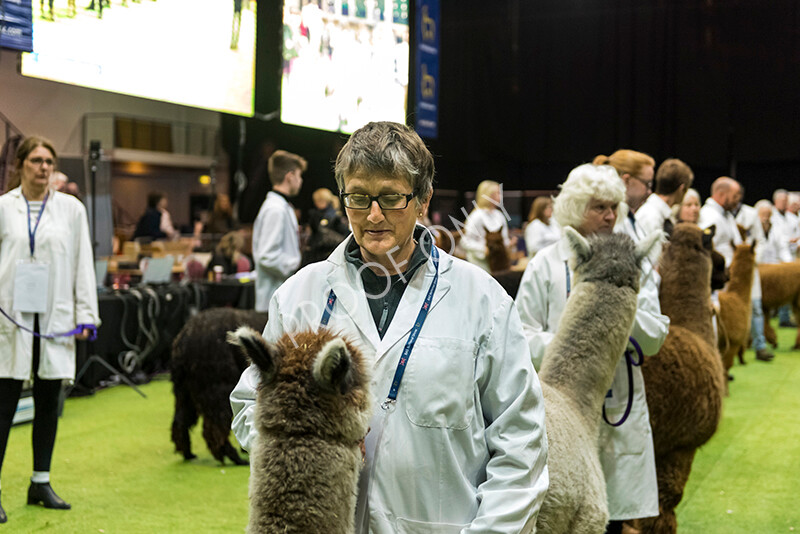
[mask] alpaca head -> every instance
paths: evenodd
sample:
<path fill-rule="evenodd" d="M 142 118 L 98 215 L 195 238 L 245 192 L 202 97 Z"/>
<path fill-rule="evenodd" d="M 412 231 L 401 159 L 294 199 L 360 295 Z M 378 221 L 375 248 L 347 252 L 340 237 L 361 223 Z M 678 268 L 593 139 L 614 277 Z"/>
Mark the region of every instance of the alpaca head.
<path fill-rule="evenodd" d="M 753 243 L 743 243 L 735 246 L 733 257 L 729 270 L 731 280 L 737 279 L 741 280 L 752 279 L 755 262 L 755 250 L 756 244 L 754 240 Z"/>
<path fill-rule="evenodd" d="M 486 242 L 488 250 L 488 261 L 491 272 L 499 272 L 510 268 L 510 261 L 502 234 L 502 230 L 498 230 L 493 232 L 486 230 Z"/>
<path fill-rule="evenodd" d="M 366 434 L 371 408 L 368 365 L 360 351 L 351 343 L 327 330 L 302 332 L 292 335 L 286 334 L 274 344 L 267 343 L 259 333 L 244 325 L 234 332 L 228 332 L 228 341 L 239 348 L 259 370 L 260 382 L 258 387 L 256 423 L 260 433 L 268 432 L 283 435 L 311 434 L 329 439 L 356 442 Z"/>
<path fill-rule="evenodd" d="M 653 232 L 637 245 L 633 241 L 630 237 L 624 234 L 596 235 L 587 239 L 570 227 L 565 227 L 564 232 L 573 254 L 571 265 L 575 273 L 576 283 L 597 281 L 611 284 L 620 287 L 629 287 L 638 293 L 641 270 L 640 266 L 643 259 L 647 256 L 654 246 L 663 240 L 663 231 Z"/>

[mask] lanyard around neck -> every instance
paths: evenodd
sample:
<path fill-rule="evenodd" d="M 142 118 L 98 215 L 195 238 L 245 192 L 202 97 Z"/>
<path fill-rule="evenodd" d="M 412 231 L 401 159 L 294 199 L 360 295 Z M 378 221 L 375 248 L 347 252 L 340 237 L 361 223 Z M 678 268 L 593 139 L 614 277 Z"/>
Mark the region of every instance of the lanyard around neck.
<path fill-rule="evenodd" d="M 31 257 L 34 257 L 35 243 L 35 235 L 44 213 L 46 203 L 49 197 L 49 190 L 43 200 L 35 226 L 31 229 L 31 217 L 30 204 L 23 192 L 22 195 L 25 200 L 27 208 L 27 217 L 30 251 Z"/>
<path fill-rule="evenodd" d="M 429 288 L 424 302 L 419 312 L 416 320 L 399 360 L 388 396 L 381 406 L 384 410 L 389 410 L 393 407 L 398 395 L 399 388 L 406 367 L 412 351 L 432 303 L 433 296 L 438 282 L 439 253 L 435 245 L 431 249 L 431 255 L 435 270 L 434 277 Z M 333 289 L 331 289 L 326 304 L 320 323 L 322 327 L 327 326 L 337 298 Z"/>

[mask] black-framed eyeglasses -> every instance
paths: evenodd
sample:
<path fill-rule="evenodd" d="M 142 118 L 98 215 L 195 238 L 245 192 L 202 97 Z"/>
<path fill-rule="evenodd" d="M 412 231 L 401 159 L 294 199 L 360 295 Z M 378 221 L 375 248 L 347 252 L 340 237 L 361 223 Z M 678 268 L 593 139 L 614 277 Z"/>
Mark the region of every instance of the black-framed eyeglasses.
<path fill-rule="evenodd" d="M 635 179 L 644 185 L 645 185 L 648 190 L 652 190 L 654 185 L 654 183 L 652 180 L 648 181 L 636 176 L 631 176 Z"/>
<path fill-rule="evenodd" d="M 41 166 L 42 164 L 46 164 L 51 167 L 54 165 L 54 160 L 49 158 L 35 157 L 31 158 L 28 158 L 28 161 L 32 164 L 37 166 Z"/>
<path fill-rule="evenodd" d="M 415 193 L 407 194 L 383 194 L 375 196 L 359 193 L 341 193 L 340 195 L 345 207 L 351 209 L 357 209 L 361 210 L 370 208 L 373 202 L 377 201 L 381 209 L 386 210 L 401 210 L 406 208 L 410 200 L 415 197 Z"/>

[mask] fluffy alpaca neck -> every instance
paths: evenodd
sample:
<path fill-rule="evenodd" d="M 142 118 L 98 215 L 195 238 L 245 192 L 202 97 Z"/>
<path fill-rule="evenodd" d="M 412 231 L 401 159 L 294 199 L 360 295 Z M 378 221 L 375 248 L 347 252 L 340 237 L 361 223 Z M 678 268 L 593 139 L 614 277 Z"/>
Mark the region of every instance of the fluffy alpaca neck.
<path fill-rule="evenodd" d="M 714 345 L 710 293 L 711 262 L 709 257 L 696 252 L 688 253 L 684 250 L 677 250 L 668 246 L 661 261 L 661 272 L 663 276 L 661 282 L 659 296 L 661 312 L 670 318 L 670 324 L 683 327 L 696 333 Z"/>
<path fill-rule="evenodd" d="M 742 299 L 749 300 L 752 285 L 754 266 L 751 259 L 744 255 L 734 255 L 730 270 L 730 280 L 724 291 L 738 294 Z"/>
<path fill-rule="evenodd" d="M 594 425 L 599 426 L 602 405 L 606 394 L 612 383 L 616 367 L 626 347 L 636 311 L 636 293 L 629 287 L 620 288 L 607 283 L 581 283 L 576 286 L 559 323 L 558 332 L 546 351 L 540 375 L 541 380 L 577 403 L 580 411 Z"/>

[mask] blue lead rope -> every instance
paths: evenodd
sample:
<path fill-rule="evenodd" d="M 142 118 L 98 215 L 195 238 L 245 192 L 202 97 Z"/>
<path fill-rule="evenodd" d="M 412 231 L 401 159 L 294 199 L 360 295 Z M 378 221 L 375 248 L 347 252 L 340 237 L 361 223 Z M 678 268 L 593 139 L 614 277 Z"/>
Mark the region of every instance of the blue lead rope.
<path fill-rule="evenodd" d="M 438 281 L 438 276 L 439 254 L 436 246 L 432 246 L 431 255 L 435 270 L 434 278 L 429 288 L 424 302 L 419 312 L 413 328 L 406 343 L 398 363 L 388 396 L 381 406 L 384 410 L 388 410 L 396 401 L 401 382 L 412 351 L 431 306 L 433 298 Z M 321 326 L 327 326 L 334 306 L 337 298 L 333 290 L 331 288 L 321 320 Z"/>
<path fill-rule="evenodd" d="M 609 425 L 615 427 L 619 427 L 626 421 L 630 414 L 632 407 L 634 393 L 633 388 L 633 367 L 641 366 L 643 362 L 643 353 L 641 348 L 634 338 L 628 337 L 638 356 L 638 361 L 634 361 L 633 356 L 633 351 L 629 349 L 625 350 L 625 356 L 628 378 L 628 397 L 625 412 L 618 422 L 612 424 L 607 418 L 605 405 L 604 404 L 602 414 L 605 422 Z"/>
<path fill-rule="evenodd" d="M 35 336 L 40 338 L 51 339 L 62 337 L 70 337 L 82 333 L 84 329 L 90 330 L 90 334 L 89 341 L 95 341 L 97 338 L 97 327 L 92 324 L 78 324 L 75 329 L 68 332 L 51 334 L 43 334 L 34 332 L 33 330 L 22 325 L 17 322 L 7 313 L 0 307 L 0 313 L 16 326 L 24 331 L 28 332 Z"/>

